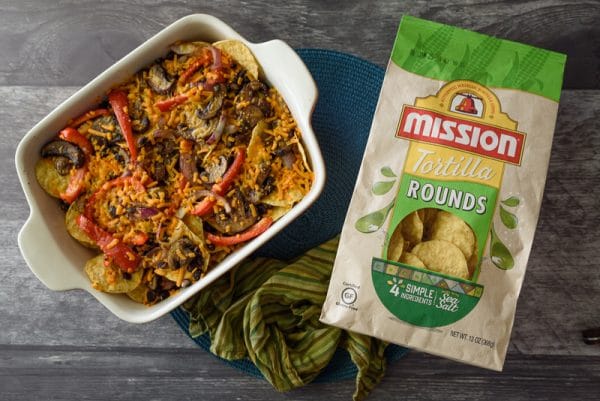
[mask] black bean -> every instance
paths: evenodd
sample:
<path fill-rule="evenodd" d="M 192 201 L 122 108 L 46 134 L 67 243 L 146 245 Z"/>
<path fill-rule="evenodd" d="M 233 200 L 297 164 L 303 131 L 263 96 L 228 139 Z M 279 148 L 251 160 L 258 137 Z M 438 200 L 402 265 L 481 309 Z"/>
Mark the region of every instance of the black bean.
<path fill-rule="evenodd" d="M 151 290 L 146 293 L 146 295 L 147 301 L 151 303 L 152 301 L 153 303 L 156 298 L 156 293 L 153 291 Z"/>
<path fill-rule="evenodd" d="M 193 275 L 193 279 L 196 281 L 197 281 L 201 278 L 202 272 L 200 269 L 196 269 L 198 270 L 194 271 Z"/>
<path fill-rule="evenodd" d="M 59 206 L 61 210 L 66 212 L 69 208 L 70 205 L 66 202 L 62 200 L 59 201 Z"/>
<path fill-rule="evenodd" d="M 256 210 L 258 215 L 263 215 L 266 213 L 269 208 L 269 206 L 265 204 L 261 203 L 260 203 L 256 205 Z"/>
<path fill-rule="evenodd" d="M 161 300 L 163 300 L 169 297 L 170 296 L 170 292 L 166 290 L 162 290 L 160 294 Z"/>

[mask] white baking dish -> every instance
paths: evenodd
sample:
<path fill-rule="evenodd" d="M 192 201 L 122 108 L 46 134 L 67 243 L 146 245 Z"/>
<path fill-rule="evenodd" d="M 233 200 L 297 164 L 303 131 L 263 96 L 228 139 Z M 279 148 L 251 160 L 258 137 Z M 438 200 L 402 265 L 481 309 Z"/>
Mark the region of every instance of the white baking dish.
<path fill-rule="evenodd" d="M 18 242 L 22 255 L 32 271 L 49 289 L 56 290 L 82 289 L 87 291 L 119 318 L 136 323 L 148 322 L 165 314 L 181 304 L 253 252 L 301 214 L 319 197 L 325 182 L 325 169 L 320 150 L 310 123 L 311 115 L 317 99 L 317 88 L 308 70 L 299 57 L 287 44 L 279 40 L 256 44 L 248 42 L 221 20 L 209 15 L 197 14 L 182 18 L 155 35 L 105 71 L 61 104 L 28 132 L 18 145 L 15 160 L 18 175 L 31 211 L 30 215 L 19 233 Z M 65 229 L 64 212 L 60 210 L 58 202 L 45 193 L 35 179 L 34 166 L 40 155 L 40 148 L 64 127 L 69 119 L 77 116 L 96 105 L 108 90 L 154 60 L 167 54 L 169 45 L 178 40 L 190 41 L 197 40 L 212 42 L 223 39 L 240 39 L 251 49 L 261 66 L 263 78 L 277 89 L 286 101 L 301 130 L 304 144 L 315 174 L 313 186 L 307 196 L 288 213 L 276 222 L 265 232 L 232 254 L 196 283 L 161 302 L 150 307 L 136 303 L 124 295 L 102 293 L 93 289 L 83 270 L 85 263 L 93 254 L 70 237 Z"/>

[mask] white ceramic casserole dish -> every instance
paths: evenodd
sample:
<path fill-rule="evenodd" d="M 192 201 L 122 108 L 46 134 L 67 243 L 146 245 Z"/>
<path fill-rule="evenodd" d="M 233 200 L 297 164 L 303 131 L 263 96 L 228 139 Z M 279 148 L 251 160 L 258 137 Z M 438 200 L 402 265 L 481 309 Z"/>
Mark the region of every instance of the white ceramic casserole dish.
<path fill-rule="evenodd" d="M 31 211 L 18 236 L 19 247 L 25 260 L 35 275 L 50 289 L 58 291 L 83 288 L 119 318 L 134 323 L 148 322 L 162 316 L 178 306 L 226 272 L 270 239 L 307 209 L 319 196 L 325 184 L 325 169 L 320 150 L 310 123 L 311 115 L 317 99 L 317 88 L 307 68 L 297 54 L 286 44 L 279 40 L 255 44 L 247 41 L 222 21 L 212 16 L 201 14 L 195 14 L 180 19 L 151 38 L 109 68 L 61 104 L 30 130 L 19 143 L 15 158 L 17 172 Z M 59 208 L 59 202 L 45 193 L 36 181 L 34 168 L 42 146 L 52 138 L 64 127 L 69 119 L 81 114 L 98 103 L 111 87 L 123 81 L 158 58 L 167 54 L 169 45 L 178 40 L 189 41 L 198 40 L 212 42 L 225 39 L 237 39 L 242 41 L 252 50 L 262 69 L 261 76 L 283 96 L 301 131 L 304 145 L 314 172 L 314 183 L 308 194 L 284 216 L 273 224 L 268 230 L 230 255 L 201 279 L 189 287 L 183 288 L 176 294 L 150 307 L 134 302 L 123 294 L 109 294 L 95 290 L 83 270 L 84 263 L 95 254 L 70 237 L 65 228 L 64 212 Z"/>

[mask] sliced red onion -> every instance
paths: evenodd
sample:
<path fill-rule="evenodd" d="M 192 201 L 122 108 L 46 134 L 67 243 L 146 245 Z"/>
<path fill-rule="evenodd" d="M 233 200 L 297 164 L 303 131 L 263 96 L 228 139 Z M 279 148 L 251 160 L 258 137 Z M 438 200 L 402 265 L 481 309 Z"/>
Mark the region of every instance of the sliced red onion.
<path fill-rule="evenodd" d="M 209 50 L 211 51 L 213 63 L 212 62 L 211 69 L 214 70 L 218 70 L 222 68 L 222 59 L 220 50 L 213 46 L 208 46 Z"/>
<path fill-rule="evenodd" d="M 137 209 L 141 219 L 147 219 L 159 213 L 159 209 L 152 207 L 140 207 Z"/>
<path fill-rule="evenodd" d="M 213 195 L 213 194 L 211 191 L 202 189 L 195 192 L 194 192 L 193 196 L 192 196 L 194 200 L 198 200 L 198 199 Z"/>
<path fill-rule="evenodd" d="M 207 138 L 206 143 L 211 144 L 218 142 L 222 135 L 223 134 L 226 122 L 226 118 L 224 114 L 225 113 L 221 113 L 217 126 L 215 128 L 208 139 Z"/>
<path fill-rule="evenodd" d="M 288 169 L 291 169 L 295 160 L 295 155 L 293 154 L 294 153 L 290 151 L 285 153 L 281 156 L 282 160 L 283 166 Z"/>
<path fill-rule="evenodd" d="M 213 91 L 214 86 L 217 85 L 213 82 L 203 81 L 199 81 L 191 84 L 192 85 L 201 88 L 202 91 Z"/>
<path fill-rule="evenodd" d="M 227 200 L 222 196 L 215 194 L 215 193 L 208 190 L 199 190 L 194 193 L 193 198 L 198 199 L 203 198 L 209 196 L 214 197 L 217 201 L 218 203 L 222 204 L 227 214 L 230 214 L 232 210 L 231 206 Z"/>
<path fill-rule="evenodd" d="M 158 228 L 156 232 L 156 242 L 159 243 L 161 242 L 161 238 L 163 233 L 164 233 L 165 228 L 162 223 L 162 221 L 161 221 Z"/>

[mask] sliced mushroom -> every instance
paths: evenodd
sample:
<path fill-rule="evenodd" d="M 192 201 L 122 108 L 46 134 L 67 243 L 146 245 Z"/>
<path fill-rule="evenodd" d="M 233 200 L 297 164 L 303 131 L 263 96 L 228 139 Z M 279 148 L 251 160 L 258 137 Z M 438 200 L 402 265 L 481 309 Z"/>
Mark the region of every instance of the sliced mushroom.
<path fill-rule="evenodd" d="M 271 171 L 270 165 L 266 162 L 261 162 L 259 166 L 259 173 L 256 180 L 256 184 L 258 185 L 258 188 L 252 188 L 247 191 L 247 200 L 254 204 L 258 204 L 263 197 L 270 194 L 274 190 L 275 186 L 274 185 L 275 181 L 274 177 L 270 175 Z"/>
<path fill-rule="evenodd" d="M 113 152 L 115 158 L 121 165 L 126 166 L 128 165 L 130 160 L 130 156 L 128 152 L 126 150 L 119 146 L 112 146 L 109 148 L 111 152 Z"/>
<path fill-rule="evenodd" d="M 197 110 L 197 117 L 204 120 L 214 118 L 221 108 L 226 94 L 225 87 L 222 85 L 215 85 L 213 89 L 213 94 L 207 104 L 202 108 Z"/>
<path fill-rule="evenodd" d="M 183 267 L 186 268 L 193 263 L 202 266 L 203 258 L 202 254 L 196 245 L 187 237 L 183 237 L 173 243 L 170 248 L 168 254 L 168 264 L 171 269 L 176 270 Z"/>
<path fill-rule="evenodd" d="M 93 121 L 91 129 L 89 133 L 89 138 L 96 150 L 109 144 L 115 144 L 124 140 L 120 127 L 116 119 L 113 115 L 98 117 Z"/>
<path fill-rule="evenodd" d="M 248 203 L 241 193 L 238 190 L 229 201 L 233 209 L 229 215 L 222 210 L 215 214 L 210 218 L 206 220 L 213 228 L 222 233 L 229 234 L 233 234 L 241 232 L 253 225 L 258 220 L 258 214 L 254 214 L 252 213 Z"/>
<path fill-rule="evenodd" d="M 265 116 L 269 116 L 272 112 L 272 108 L 267 98 L 268 92 L 268 87 L 262 82 L 258 80 L 253 80 L 246 84 L 240 91 L 239 96 L 239 100 L 242 102 L 248 102 L 260 108 L 260 109 Z"/>
<path fill-rule="evenodd" d="M 166 180 L 168 176 L 166 167 L 163 163 L 159 162 L 155 162 L 153 165 L 152 172 L 151 174 L 156 181 L 160 183 L 162 183 Z"/>
<path fill-rule="evenodd" d="M 60 140 L 54 140 L 48 143 L 42 148 L 41 153 L 42 157 L 56 157 L 65 158 L 76 168 L 82 167 L 85 161 L 85 156 L 82 150 L 76 145 L 66 141 L 58 139 Z M 59 170 L 59 166 L 56 166 L 59 171 L 63 170 L 65 160 L 60 160 L 61 170 Z"/>
<path fill-rule="evenodd" d="M 258 123 L 260 121 L 264 119 L 264 114 L 261 109 L 257 106 L 253 104 L 249 104 L 238 111 L 238 118 L 240 122 L 240 127 L 244 130 L 252 130 Z"/>
<path fill-rule="evenodd" d="M 295 160 L 295 155 L 290 145 L 284 145 L 286 146 L 279 147 L 273 152 L 273 156 L 282 158 L 282 163 L 285 168 L 291 169 Z"/>
<path fill-rule="evenodd" d="M 228 162 L 225 156 L 221 155 L 217 161 L 206 166 L 204 171 L 201 174 L 202 177 L 204 177 L 203 181 L 211 184 L 216 182 L 220 178 L 224 175 L 227 170 Z"/>
<path fill-rule="evenodd" d="M 69 174 L 70 171 L 73 166 L 73 165 L 68 158 L 60 156 L 61 157 L 55 157 L 54 160 L 54 164 L 55 168 L 59 174 L 64 176 L 65 175 Z"/>
<path fill-rule="evenodd" d="M 168 178 L 168 171 L 167 166 L 171 164 L 178 155 L 178 147 L 174 141 L 170 139 L 160 139 L 155 142 L 154 146 L 150 146 L 146 147 L 148 152 L 146 157 L 143 162 L 143 167 L 152 177 L 156 181 L 163 184 Z"/>
<path fill-rule="evenodd" d="M 149 70 L 148 74 L 147 83 L 156 93 L 160 94 L 164 94 L 169 92 L 175 82 L 175 79 L 169 79 L 166 72 L 163 67 L 159 64 L 154 64 Z"/>
<path fill-rule="evenodd" d="M 145 131 L 149 124 L 149 122 L 146 111 L 145 111 L 141 100 L 138 96 L 133 102 L 129 102 L 128 107 L 128 112 L 131 119 L 132 124 L 132 128 L 136 131 Z"/>
<path fill-rule="evenodd" d="M 211 135 L 217 126 L 219 119 L 215 118 L 207 120 L 201 119 L 196 116 L 195 113 L 191 113 L 192 115 L 187 114 L 184 118 L 184 121 L 186 121 L 187 125 L 180 124 L 177 128 L 177 135 L 186 139 L 192 140 L 196 142 L 200 142 Z"/>

